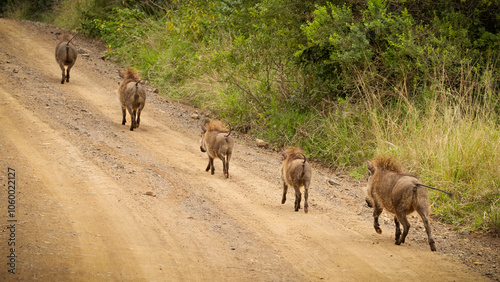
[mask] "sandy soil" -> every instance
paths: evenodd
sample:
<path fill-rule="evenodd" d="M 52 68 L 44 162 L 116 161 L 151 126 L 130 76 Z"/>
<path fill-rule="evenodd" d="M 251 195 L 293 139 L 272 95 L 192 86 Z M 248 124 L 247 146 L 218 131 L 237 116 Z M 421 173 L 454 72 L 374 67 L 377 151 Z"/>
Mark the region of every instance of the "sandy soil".
<path fill-rule="evenodd" d="M 289 190 L 288 203 L 281 204 L 280 158 L 277 152 L 257 148 L 248 136 L 238 135 L 228 180 L 223 177 L 221 161 L 216 161 L 216 175 L 206 174 L 207 156 L 199 150 L 200 120 L 190 118 L 195 109 L 169 101 L 150 90 L 140 128 L 130 133 L 128 125 L 121 125 L 121 111 L 117 94 L 119 79 L 116 66 L 102 59 L 103 45 L 80 36 L 76 38 L 81 55 L 72 71 L 70 83 L 60 85 L 60 70 L 54 58 L 57 28 L 41 24 L 0 19 L 0 182 L 2 186 L 0 198 L 0 280 L 85 281 L 107 280 L 162 281 L 312 281 L 391 280 L 454 281 L 499 280 L 499 239 L 460 233 L 433 218 L 432 223 L 438 252 L 430 251 L 420 219 L 414 216 L 407 243 L 396 247 L 393 238 L 394 228 L 390 214 L 382 217 L 383 234 L 373 231 L 371 211 L 363 202 L 363 183 L 314 164 L 309 213 L 293 211 L 293 192 Z M 8 167 L 15 170 L 15 206 L 9 218 L 8 195 Z M 8 273 L 11 248 L 15 248 L 15 274 Z M 335 176 L 341 185 L 329 185 L 327 180 Z"/>

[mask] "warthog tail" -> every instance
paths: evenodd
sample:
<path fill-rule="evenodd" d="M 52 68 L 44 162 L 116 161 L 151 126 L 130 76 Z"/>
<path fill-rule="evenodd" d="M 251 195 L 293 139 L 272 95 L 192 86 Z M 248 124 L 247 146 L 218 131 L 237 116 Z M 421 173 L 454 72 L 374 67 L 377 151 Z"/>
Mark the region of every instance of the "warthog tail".
<path fill-rule="evenodd" d="M 143 80 L 138 80 L 140 81 L 137 81 L 135 86 L 136 86 L 134 97 L 134 100 L 138 100 L 139 99 L 138 88 L 138 84 Z"/>
<path fill-rule="evenodd" d="M 69 44 L 77 35 L 76 33 L 67 43 L 68 46 Z"/>
<path fill-rule="evenodd" d="M 454 198 L 452 193 L 448 192 L 445 191 L 434 187 L 429 186 L 422 184 L 418 184 L 416 185 L 421 186 L 431 189 L 436 190 L 442 192 L 446 194 L 451 198 L 449 199 L 453 199 Z"/>
<path fill-rule="evenodd" d="M 225 136 L 226 138 L 229 137 L 229 136 L 231 132 L 231 128 L 230 124 L 228 124 L 229 128 L 229 131 L 227 135 Z"/>
<path fill-rule="evenodd" d="M 77 34 L 76 34 L 67 42 L 66 47 L 66 56 L 68 56 L 69 52 L 69 47 L 70 49 L 69 45 L 71 41 L 75 38 Z"/>
<path fill-rule="evenodd" d="M 305 155 L 302 153 L 295 153 L 290 156 L 293 158 L 298 155 L 301 155 L 304 159 L 303 163 L 302 164 L 302 168 L 303 168 L 301 176 L 301 178 L 304 176 L 305 172 L 305 164 L 307 160 Z"/>

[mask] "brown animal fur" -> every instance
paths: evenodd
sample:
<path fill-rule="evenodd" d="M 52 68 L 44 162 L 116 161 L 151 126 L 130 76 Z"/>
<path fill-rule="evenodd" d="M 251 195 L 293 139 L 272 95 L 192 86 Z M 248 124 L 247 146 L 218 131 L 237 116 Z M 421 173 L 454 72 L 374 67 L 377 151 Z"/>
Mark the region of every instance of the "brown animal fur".
<path fill-rule="evenodd" d="M 140 116 L 143 109 L 145 105 L 146 97 L 146 91 L 145 87 L 141 83 L 140 76 L 135 70 L 131 68 L 127 68 L 123 73 L 119 72 L 120 77 L 123 79 L 120 85 L 119 90 L 119 98 L 121 103 L 123 119 L 122 117 L 122 125 L 126 124 L 126 111 L 128 111 L 131 117 L 131 125 L 130 129 L 132 132 L 134 128 L 138 128 L 140 124 Z"/>
<path fill-rule="evenodd" d="M 311 180 L 312 173 L 310 164 L 307 162 L 304 151 L 302 149 L 295 147 L 288 147 L 282 152 L 283 159 L 281 172 L 281 176 L 283 181 L 283 189 L 282 204 L 286 203 L 286 197 L 288 186 L 292 186 L 295 191 L 295 200 L 294 207 L 296 212 L 300 209 L 301 195 L 300 187 L 304 186 L 304 212 L 308 213 L 308 192 Z"/>
<path fill-rule="evenodd" d="M 220 121 L 216 120 L 205 120 L 203 125 L 201 126 L 202 130 L 202 137 L 200 141 L 200 149 L 202 152 L 206 152 L 209 158 L 209 162 L 206 171 L 212 170 L 211 171 L 212 176 L 215 170 L 213 162 L 215 158 L 221 159 L 223 166 L 223 172 L 225 177 L 228 178 L 229 176 L 229 165 L 234 145 L 234 141 L 232 137 L 230 137 L 231 130 L 228 131 Z"/>
<path fill-rule="evenodd" d="M 367 194 L 366 200 L 369 206 L 374 208 L 373 214 L 374 218 L 374 227 L 377 233 L 382 233 L 378 219 L 384 208 L 391 213 L 395 215 L 394 219 L 396 228 L 395 239 L 395 244 L 398 245 L 404 243 L 410 227 L 410 223 L 408 222 L 407 215 L 415 211 L 420 215 L 424 224 L 428 237 L 429 244 L 432 251 L 436 251 L 435 242 L 431 234 L 430 226 L 428 220 L 429 214 L 428 191 L 418 178 L 403 173 L 401 166 L 390 157 L 378 157 L 371 162 L 367 161 L 367 166 L 371 174 L 368 181 Z M 400 222 L 404 229 L 401 235 Z"/>
<path fill-rule="evenodd" d="M 69 34 L 63 34 L 61 38 L 58 42 L 56 46 L 55 55 L 56 60 L 61 68 L 62 74 L 61 84 L 64 84 L 64 81 L 69 82 L 70 74 L 70 70 L 76 62 L 77 56 L 77 51 L 74 45 L 74 37 Z M 65 74 L 65 66 L 67 66 L 66 75 Z"/>

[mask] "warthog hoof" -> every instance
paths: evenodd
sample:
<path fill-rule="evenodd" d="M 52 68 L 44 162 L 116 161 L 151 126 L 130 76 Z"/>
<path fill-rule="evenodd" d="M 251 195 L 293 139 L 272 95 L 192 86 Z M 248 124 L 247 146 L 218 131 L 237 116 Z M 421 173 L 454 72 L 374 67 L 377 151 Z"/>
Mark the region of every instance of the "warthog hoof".
<path fill-rule="evenodd" d="M 436 251 L 436 248 L 434 243 L 430 243 L 431 252 L 432 251 Z"/>
<path fill-rule="evenodd" d="M 429 239 L 429 243 L 431 250 L 432 251 L 436 251 L 435 243 L 433 239 L 431 239 L 430 241 Z"/>
<path fill-rule="evenodd" d="M 367 200 L 365 200 L 366 203 L 368 207 L 372 208 L 373 206 L 371 202 Z"/>
<path fill-rule="evenodd" d="M 379 227 L 375 227 L 376 232 L 379 234 L 383 233 L 382 232 L 382 229 Z"/>

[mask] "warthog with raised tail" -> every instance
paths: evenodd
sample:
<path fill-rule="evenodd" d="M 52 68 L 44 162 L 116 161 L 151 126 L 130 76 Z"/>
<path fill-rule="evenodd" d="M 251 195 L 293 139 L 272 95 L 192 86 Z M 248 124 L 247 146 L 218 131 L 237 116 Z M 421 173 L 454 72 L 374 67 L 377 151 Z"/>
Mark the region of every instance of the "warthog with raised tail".
<path fill-rule="evenodd" d="M 453 194 L 423 184 L 417 177 L 410 175 L 404 173 L 400 165 L 390 157 L 379 157 L 366 163 L 370 174 L 368 181 L 366 201 L 369 207 L 373 207 L 374 227 L 377 233 L 382 233 L 378 219 L 384 208 L 391 213 L 395 215 L 394 220 L 396 229 L 395 238 L 395 244 L 399 245 L 404 242 L 409 230 L 410 226 L 407 215 L 415 211 L 420 215 L 423 221 L 428 238 L 428 242 L 432 251 L 436 251 L 435 241 L 432 236 L 428 219 L 429 215 L 428 188 L 440 191 L 445 193 L 451 198 Z M 404 229 L 401 234 L 400 223 L 402 224 Z"/>
<path fill-rule="evenodd" d="M 234 141 L 232 137 L 230 137 L 231 129 L 227 130 L 221 121 L 215 120 L 208 120 L 207 118 L 201 126 L 202 132 L 202 136 L 200 142 L 200 150 L 207 153 L 209 160 L 208 166 L 206 167 L 206 171 L 212 170 L 211 171 L 212 176 L 215 170 L 214 165 L 214 159 L 217 158 L 221 159 L 223 164 L 223 172 L 225 177 L 229 178 L 229 165 L 234 145 Z"/>
<path fill-rule="evenodd" d="M 70 74 L 70 70 L 76 62 L 77 56 L 77 51 L 72 41 L 76 35 L 72 37 L 70 34 L 63 34 L 61 38 L 58 42 L 56 46 L 55 54 L 56 60 L 61 68 L 62 74 L 61 84 L 64 84 L 64 81 L 69 82 Z M 67 70 L 65 70 L 65 66 L 67 66 Z M 65 74 L 66 71 L 66 76 Z"/>
<path fill-rule="evenodd" d="M 134 131 L 134 128 L 138 128 L 140 124 L 140 116 L 143 109 L 145 105 L 146 99 L 146 91 L 145 87 L 141 83 L 140 75 L 135 70 L 131 68 L 127 68 L 123 73 L 119 71 L 119 76 L 123 79 L 119 87 L 119 98 L 121 103 L 123 119 L 122 117 L 122 125 L 126 124 L 126 111 L 128 111 L 131 117 L 131 124 L 130 131 Z"/>
<path fill-rule="evenodd" d="M 283 189 L 282 204 L 286 203 L 286 197 L 288 186 L 292 186 L 295 191 L 295 203 L 294 205 L 296 213 L 300 209 L 301 195 L 300 187 L 304 186 L 304 212 L 308 213 L 308 192 L 311 180 L 312 173 L 310 164 L 308 163 L 304 152 L 302 149 L 295 147 L 288 147 L 282 152 L 283 159 L 281 172 L 281 176 L 283 181 Z"/>

